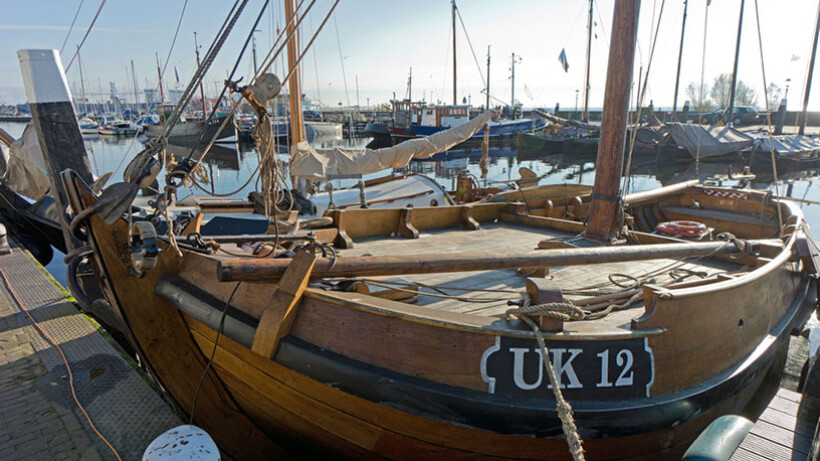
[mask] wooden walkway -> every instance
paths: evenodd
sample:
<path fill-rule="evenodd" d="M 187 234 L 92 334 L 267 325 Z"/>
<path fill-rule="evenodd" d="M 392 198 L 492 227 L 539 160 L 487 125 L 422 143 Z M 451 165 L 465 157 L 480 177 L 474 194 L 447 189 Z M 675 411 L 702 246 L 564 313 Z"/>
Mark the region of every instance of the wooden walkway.
<path fill-rule="evenodd" d="M 93 431 L 71 397 L 66 368 L 56 349 L 37 331 L 12 294 L 12 290 L 24 307 L 40 325 L 62 348 L 72 369 L 77 396 L 97 428 L 111 443 L 125 460 L 140 459 L 145 448 L 156 436 L 181 423 L 174 412 L 135 368 L 125 360 L 123 353 L 67 299 L 57 285 L 26 251 L 13 247 L 12 254 L 0 255 L 0 270 L 8 283 L 0 276 L 0 409 L 0 459 L 4 461 L 31 460 L 70 460 L 93 461 L 114 459 L 113 454 Z"/>
<path fill-rule="evenodd" d="M 811 447 L 811 443 L 817 421 L 811 422 L 801 417 L 799 410 L 802 394 L 781 388 L 730 460 L 743 461 L 802 461 L 806 460 Z"/>

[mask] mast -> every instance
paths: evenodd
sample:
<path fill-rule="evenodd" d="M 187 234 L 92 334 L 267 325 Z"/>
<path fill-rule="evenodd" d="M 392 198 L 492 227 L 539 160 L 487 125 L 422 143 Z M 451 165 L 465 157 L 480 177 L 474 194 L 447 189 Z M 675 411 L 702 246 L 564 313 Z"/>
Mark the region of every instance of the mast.
<path fill-rule="evenodd" d="M 742 25 L 744 5 L 745 5 L 745 0 L 741 0 L 740 13 L 739 17 L 737 38 L 736 45 L 736 51 L 732 76 L 729 106 L 728 112 L 727 125 L 732 126 L 735 95 L 737 76 L 737 71 L 741 38 Z"/>
<path fill-rule="evenodd" d="M 84 112 L 84 116 L 88 115 L 88 110 L 87 103 L 84 86 L 84 80 L 82 67 L 82 63 L 80 55 L 80 48 L 78 44 L 77 49 L 77 54 L 78 64 L 80 76 L 81 90 L 81 94 L 83 102 Z"/>
<path fill-rule="evenodd" d="M 140 111 L 139 92 L 135 75 L 134 65 L 133 58 L 131 61 L 131 70 L 132 78 L 134 86 L 135 100 L 135 105 L 137 116 L 139 116 Z"/>
<path fill-rule="evenodd" d="M 412 102 L 412 67 L 410 67 L 410 70 L 408 80 L 408 97 L 411 102 Z"/>
<path fill-rule="evenodd" d="M 799 134 L 803 136 L 805 129 L 807 114 L 807 107 L 809 99 L 814 67 L 818 41 L 818 35 L 820 35 L 820 3 L 818 6 L 818 14 L 812 50 L 805 88 L 803 105 L 801 115 L 799 126 Z"/>
<path fill-rule="evenodd" d="M 256 49 L 256 35 L 257 30 L 253 30 L 252 43 L 252 51 L 253 63 L 254 75 L 258 74 L 257 56 Z"/>
<path fill-rule="evenodd" d="M 456 66 L 457 62 L 456 49 L 456 7 L 455 0 L 451 0 L 452 6 L 452 19 L 453 41 L 453 105 L 457 105 L 457 70 Z"/>
<path fill-rule="evenodd" d="M 488 45 L 487 62 L 487 67 L 486 88 L 486 110 L 490 110 L 490 45 Z"/>
<path fill-rule="evenodd" d="M 680 41 L 679 54 L 676 77 L 673 105 L 672 118 L 676 119 L 677 102 L 679 86 L 680 73 L 681 69 L 682 55 L 684 39 L 685 26 L 687 14 L 688 4 L 688 0 L 684 0 L 684 7 Z"/>
<path fill-rule="evenodd" d="M 584 105 L 584 109 L 582 119 L 582 121 L 587 122 L 589 121 L 588 103 L 589 102 L 590 76 L 591 48 L 593 17 L 593 0 L 590 0 L 589 4 L 588 23 L 588 38 L 586 60 L 585 82 Z"/>
<path fill-rule="evenodd" d="M 207 112 L 205 99 L 204 94 L 204 88 L 201 79 L 200 82 L 200 89 L 202 105 L 202 116 L 203 120 L 207 119 Z M 194 31 L 195 45 L 195 49 L 196 59 L 198 67 L 201 65 L 200 60 L 199 49 L 197 41 L 197 33 L 198 32 Z"/>
<path fill-rule="evenodd" d="M 587 228 L 585 234 L 587 238 L 612 243 L 620 231 L 622 223 L 616 218 L 620 212 L 621 202 L 619 186 L 623 162 L 626 127 L 635 51 L 640 0 L 622 0 L 615 2 L 607 76 L 599 147 L 597 159 L 597 168 Z"/>
<path fill-rule="evenodd" d="M 510 115 L 510 119 L 514 121 L 515 109 L 514 87 L 515 73 L 515 54 L 513 51 L 511 61 L 511 98 Z"/>
<path fill-rule="evenodd" d="M 162 75 L 158 53 L 155 53 L 157 64 L 158 78 L 159 86 L 161 97 L 161 103 L 164 103 L 164 92 L 162 79 Z"/>
<path fill-rule="evenodd" d="M 299 32 L 294 28 L 298 20 L 296 17 L 296 0 L 284 0 L 287 29 L 287 33 L 292 38 L 288 41 L 287 50 L 288 66 L 292 71 L 289 81 L 289 94 L 291 147 L 291 152 L 295 152 L 295 145 L 304 140 L 302 107 L 301 102 L 300 71 L 299 66 L 294 66 L 299 55 Z"/>

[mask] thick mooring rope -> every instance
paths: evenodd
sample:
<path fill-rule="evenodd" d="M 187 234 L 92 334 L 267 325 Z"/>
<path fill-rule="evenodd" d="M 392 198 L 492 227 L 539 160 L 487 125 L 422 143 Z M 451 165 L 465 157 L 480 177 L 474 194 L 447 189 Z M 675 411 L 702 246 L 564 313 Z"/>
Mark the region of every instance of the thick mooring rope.
<path fill-rule="evenodd" d="M 572 456 L 574 461 L 584 461 L 585 459 L 582 442 L 575 423 L 570 403 L 563 396 L 559 382 L 551 362 L 549 352 L 539 327 L 532 319 L 525 314 L 519 314 L 518 317 L 532 328 L 541 351 L 542 362 L 546 370 L 556 401 L 556 409 L 561 421 L 563 433 L 568 444 L 569 451 Z"/>

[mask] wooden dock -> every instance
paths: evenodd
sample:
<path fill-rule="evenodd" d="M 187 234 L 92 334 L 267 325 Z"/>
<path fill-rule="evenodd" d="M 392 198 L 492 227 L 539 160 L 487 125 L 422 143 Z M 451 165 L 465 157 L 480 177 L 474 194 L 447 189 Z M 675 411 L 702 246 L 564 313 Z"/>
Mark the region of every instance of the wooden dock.
<path fill-rule="evenodd" d="M 799 410 L 803 394 L 781 388 L 731 458 L 734 461 L 791 461 L 807 459 L 815 429 L 816 421 L 812 422 L 808 421 L 799 414 Z"/>
<path fill-rule="evenodd" d="M 77 396 L 96 427 L 108 440 L 125 460 L 140 459 L 145 448 L 156 436 L 181 423 L 174 412 L 114 343 L 73 305 L 54 281 L 28 253 L 15 247 L 10 254 L 0 256 L 0 393 L 0 459 L 7 461 L 37 459 L 110 460 L 116 457 L 93 431 L 73 400 L 64 363 L 57 349 L 44 338 L 21 309 L 20 304 L 61 347 L 71 367 Z"/>

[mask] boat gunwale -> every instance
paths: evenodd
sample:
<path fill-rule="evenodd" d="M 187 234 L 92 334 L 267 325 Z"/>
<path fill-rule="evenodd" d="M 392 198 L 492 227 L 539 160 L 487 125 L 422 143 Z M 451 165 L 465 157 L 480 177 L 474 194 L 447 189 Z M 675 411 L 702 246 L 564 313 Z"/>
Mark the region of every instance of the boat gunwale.
<path fill-rule="evenodd" d="M 663 298 L 685 299 L 703 295 L 708 295 L 720 291 L 742 287 L 759 280 L 786 264 L 792 258 L 793 248 L 798 237 L 804 234 L 802 224 L 805 223 L 802 211 L 792 202 L 785 200 L 773 200 L 773 202 L 786 207 L 791 214 L 787 219 L 791 219 L 796 216 L 795 229 L 789 237 L 783 248 L 777 256 L 767 263 L 740 276 L 709 284 L 685 288 L 668 288 L 652 285 L 648 286 L 652 293 Z M 703 187 L 697 187 L 710 190 L 721 188 Z"/>

